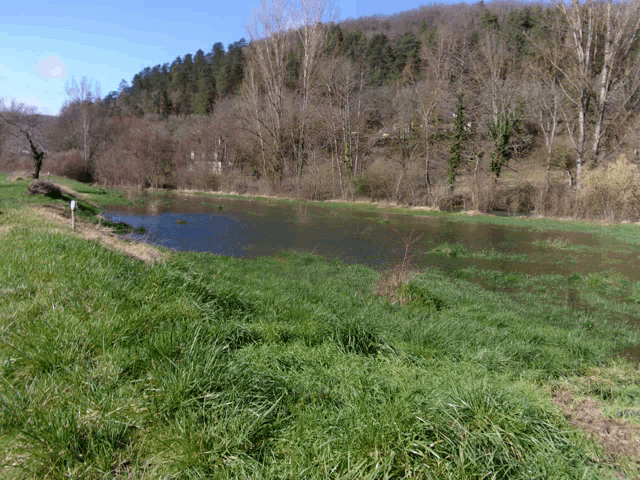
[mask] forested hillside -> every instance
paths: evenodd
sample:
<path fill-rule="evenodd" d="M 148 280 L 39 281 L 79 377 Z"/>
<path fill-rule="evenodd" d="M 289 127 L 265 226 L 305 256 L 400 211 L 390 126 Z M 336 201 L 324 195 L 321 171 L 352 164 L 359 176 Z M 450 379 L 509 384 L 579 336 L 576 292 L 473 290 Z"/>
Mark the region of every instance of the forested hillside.
<path fill-rule="evenodd" d="M 313 199 L 362 198 L 445 208 L 458 207 L 487 211 L 497 209 L 613 219 L 637 219 L 640 214 L 638 156 L 639 46 L 639 2 L 586 1 L 568 4 L 484 3 L 424 7 L 390 17 L 363 18 L 336 23 L 325 0 L 295 4 L 277 0 L 256 14 L 245 38 L 226 46 L 214 42 L 210 52 L 188 53 L 170 63 L 147 67 L 103 98 L 89 79 L 70 86 L 69 99 L 54 125 L 42 134 L 46 169 L 84 180 L 106 184 L 207 189 L 282 195 Z M 16 169 L 24 159 L 5 140 L 4 168 Z"/>

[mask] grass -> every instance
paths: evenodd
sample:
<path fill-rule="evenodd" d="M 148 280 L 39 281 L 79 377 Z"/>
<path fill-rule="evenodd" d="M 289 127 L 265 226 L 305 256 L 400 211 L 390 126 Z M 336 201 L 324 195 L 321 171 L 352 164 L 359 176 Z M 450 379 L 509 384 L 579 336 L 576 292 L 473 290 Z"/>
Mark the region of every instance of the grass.
<path fill-rule="evenodd" d="M 517 261 L 527 261 L 528 257 L 526 254 L 506 253 L 493 250 L 471 251 L 464 245 L 460 243 L 453 244 L 445 242 L 431 249 L 427 253 L 441 256 L 457 258 L 466 258 L 483 259 L 496 261 L 498 260 L 502 261 L 506 260 Z"/>
<path fill-rule="evenodd" d="M 603 403 L 611 416 L 637 408 L 637 369 L 617 353 L 640 342 L 640 333 L 630 322 L 640 310 L 640 285 L 606 271 L 571 277 L 503 274 L 472 268 L 450 275 L 436 269 L 418 273 L 404 285 L 404 305 L 373 294 L 382 274 L 360 265 L 349 265 L 309 255 L 287 254 L 249 260 L 194 253 L 174 253 L 164 263 L 146 264 L 62 230 L 32 220 L 17 187 L 0 183 L 0 306 L 0 476 L 8 478 L 464 478 L 599 478 L 638 475 L 637 464 L 615 457 L 568 422 L 549 394 L 553 388 L 568 388 Z M 577 291 L 589 310 L 562 301 L 555 293 L 561 287 Z"/>

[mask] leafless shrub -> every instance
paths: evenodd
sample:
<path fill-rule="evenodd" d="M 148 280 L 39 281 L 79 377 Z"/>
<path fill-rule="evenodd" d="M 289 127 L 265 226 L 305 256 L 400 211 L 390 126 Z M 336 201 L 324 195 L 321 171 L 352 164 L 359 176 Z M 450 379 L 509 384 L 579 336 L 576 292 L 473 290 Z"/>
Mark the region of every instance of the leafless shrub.
<path fill-rule="evenodd" d="M 432 185 L 427 201 L 428 201 L 427 206 L 436 209 L 441 209 L 444 205 L 445 200 L 449 194 L 449 190 L 446 184 L 442 184 Z"/>
<path fill-rule="evenodd" d="M 82 152 L 76 149 L 72 149 L 61 153 L 56 154 L 57 169 L 62 173 L 62 175 L 68 178 L 83 182 L 91 182 L 93 178 L 92 174 L 87 165 L 83 157 Z"/>
<path fill-rule="evenodd" d="M 408 236 L 404 236 L 396 229 L 392 229 L 396 242 L 400 244 L 404 249 L 402 256 L 398 260 L 393 268 L 382 275 L 379 279 L 373 294 L 388 297 L 392 303 L 399 303 L 403 304 L 407 301 L 401 293 L 402 287 L 410 282 L 416 275 L 413 262 L 415 254 L 413 250 L 415 245 L 422 239 L 423 234 L 414 237 L 414 230 L 411 230 Z"/>
<path fill-rule="evenodd" d="M 528 182 L 523 183 L 503 190 L 499 192 L 500 202 L 499 206 L 501 210 L 505 210 L 512 213 L 528 213 L 533 211 L 535 207 L 538 190 L 535 186 Z"/>
<path fill-rule="evenodd" d="M 640 170 L 636 164 L 630 162 L 625 156 L 621 154 L 616 161 L 605 166 L 601 166 L 585 172 L 583 177 L 582 188 L 579 193 L 580 208 L 578 212 L 579 216 L 594 219 L 603 219 L 608 221 L 637 220 L 640 216 Z"/>
<path fill-rule="evenodd" d="M 495 179 L 488 175 L 478 175 L 471 184 L 470 189 L 470 197 L 465 203 L 465 210 L 471 210 L 486 213 L 490 212 L 496 209 L 498 202 L 496 183 Z"/>
<path fill-rule="evenodd" d="M 539 189 L 534 200 L 534 210 L 537 215 L 553 217 L 571 217 L 575 216 L 577 196 L 575 190 L 571 189 L 564 181 L 560 183 L 550 183 L 549 189 Z"/>
<path fill-rule="evenodd" d="M 393 166 L 386 162 L 375 162 L 368 167 L 356 181 L 356 196 L 368 197 L 372 200 L 383 200 L 392 201 L 394 194 L 394 188 L 396 183 L 395 178 L 398 172 L 394 172 Z"/>
<path fill-rule="evenodd" d="M 226 192 L 233 192 L 242 195 L 268 195 L 270 191 L 269 183 L 268 179 L 257 179 L 256 176 L 244 173 L 236 172 L 229 172 L 231 173 L 220 176 L 219 183 L 219 190 Z"/>
<path fill-rule="evenodd" d="M 96 169 L 97 179 L 101 184 L 113 186 L 129 186 L 133 184 L 136 177 L 135 172 L 136 165 L 130 153 L 126 151 L 118 146 L 114 146 L 108 149 L 101 158 Z"/>
<path fill-rule="evenodd" d="M 313 163 L 301 178 L 300 183 L 300 197 L 311 200 L 325 200 L 333 198 L 336 190 L 340 188 L 332 184 L 332 178 L 331 165 L 327 163 L 323 164 Z"/>

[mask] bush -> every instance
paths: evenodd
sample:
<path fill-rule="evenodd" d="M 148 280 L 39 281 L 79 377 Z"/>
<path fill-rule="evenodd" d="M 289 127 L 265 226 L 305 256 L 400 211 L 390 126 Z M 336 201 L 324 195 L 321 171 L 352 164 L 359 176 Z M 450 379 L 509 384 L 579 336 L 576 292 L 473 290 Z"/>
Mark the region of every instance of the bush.
<path fill-rule="evenodd" d="M 300 181 L 300 197 L 311 200 L 327 200 L 333 198 L 336 194 L 334 187 L 338 186 L 333 184 L 333 167 L 331 163 L 320 164 L 317 162 L 311 165 L 305 172 Z"/>
<path fill-rule="evenodd" d="M 543 189 L 539 189 L 535 200 L 535 212 L 539 215 L 557 217 L 570 217 L 575 216 L 576 210 L 576 192 L 569 187 L 565 181 L 560 183 L 552 183 L 547 190 Z"/>
<path fill-rule="evenodd" d="M 538 194 L 538 190 L 535 186 L 528 182 L 512 187 L 504 189 L 501 193 L 501 206 L 507 211 L 514 213 L 527 213 L 532 212 L 535 208 L 535 201 Z"/>
<path fill-rule="evenodd" d="M 629 161 L 623 154 L 614 162 L 586 171 L 582 178 L 582 188 L 579 193 L 579 203 L 578 216 L 593 219 L 602 219 L 610 221 L 632 220 L 634 221 L 640 219 L 640 170 L 637 165 Z"/>
<path fill-rule="evenodd" d="M 61 166 L 62 175 L 68 178 L 82 182 L 87 183 L 93 182 L 93 174 L 84 161 L 80 151 L 74 149 L 58 154 L 56 159 Z"/>
<path fill-rule="evenodd" d="M 465 210 L 472 210 L 487 213 L 498 209 L 497 204 L 498 206 L 497 189 L 496 191 L 497 183 L 495 178 L 491 175 L 478 175 L 478 177 L 474 179 L 471 185 L 470 192 L 471 196 L 469 204 L 465 205 Z"/>
<path fill-rule="evenodd" d="M 257 184 L 258 183 L 264 183 L 262 178 L 259 182 L 254 175 L 253 176 L 246 174 L 239 174 L 235 172 L 232 172 L 221 176 L 220 180 L 219 189 L 225 192 L 233 192 L 242 195 L 248 195 L 257 194 L 259 190 Z"/>
<path fill-rule="evenodd" d="M 368 198 L 374 201 L 379 200 L 385 200 L 390 202 L 398 200 L 395 198 L 395 189 L 397 181 L 398 169 L 393 167 L 389 162 L 374 162 L 367 168 L 362 173 L 355 181 L 355 196 Z"/>

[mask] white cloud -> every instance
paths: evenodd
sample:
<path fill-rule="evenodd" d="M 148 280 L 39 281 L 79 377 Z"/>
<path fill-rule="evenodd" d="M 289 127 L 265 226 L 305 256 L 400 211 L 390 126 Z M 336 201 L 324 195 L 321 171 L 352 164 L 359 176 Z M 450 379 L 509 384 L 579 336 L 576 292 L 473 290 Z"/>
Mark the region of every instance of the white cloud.
<path fill-rule="evenodd" d="M 65 65 L 61 61 L 59 57 L 55 55 L 50 55 L 44 58 L 43 58 L 38 61 L 38 70 L 40 74 L 44 77 L 49 78 L 64 78 L 67 74 L 67 70 Z"/>

